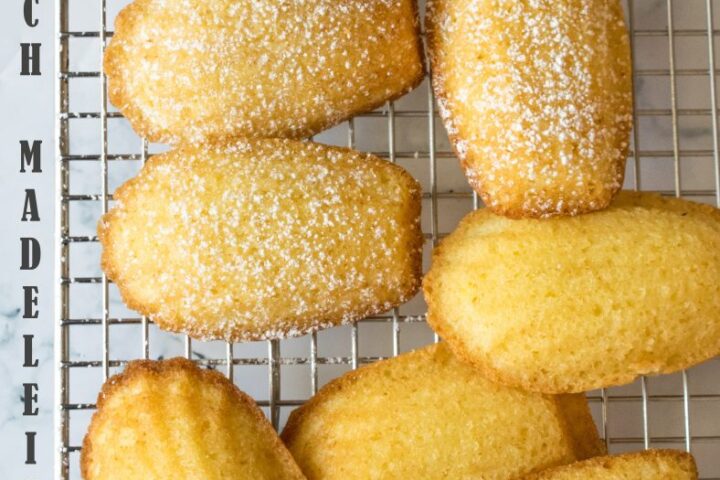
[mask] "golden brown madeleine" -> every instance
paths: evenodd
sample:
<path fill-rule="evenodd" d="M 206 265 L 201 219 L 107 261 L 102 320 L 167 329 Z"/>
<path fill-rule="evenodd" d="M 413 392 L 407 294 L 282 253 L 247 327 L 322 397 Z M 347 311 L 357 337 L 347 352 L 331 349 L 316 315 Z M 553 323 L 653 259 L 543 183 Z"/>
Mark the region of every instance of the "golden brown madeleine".
<path fill-rule="evenodd" d="M 104 63 L 109 81 L 109 99 L 129 120 L 137 132 L 153 141 L 169 143 L 211 141 L 236 137 L 307 137 L 363 111 L 369 111 L 409 91 L 419 84 L 425 74 L 415 0 L 191 0 L 185 1 L 137 0 L 119 13 L 115 27 L 115 34 L 106 52 Z"/>
<path fill-rule="evenodd" d="M 94 415 L 84 441 L 81 457 L 82 476 L 86 480 L 160 480 L 192 479 L 215 480 L 300 480 L 304 477 L 276 433 L 254 401 L 218 372 L 199 369 L 193 362 L 180 358 L 166 361 L 131 361 L 122 374 L 111 377 L 105 384 L 98 398 L 98 410 Z"/>
<path fill-rule="evenodd" d="M 513 386 L 548 393 L 578 392 L 632 382 L 638 375 L 675 372 L 720 354 L 720 211 L 710 206 L 646 193 L 622 192 L 607 210 L 576 217 L 512 220 L 481 210 L 468 215 L 453 234 L 446 238 L 434 253 L 432 267 L 424 281 L 425 297 L 429 305 L 428 321 L 458 355 L 479 367 L 489 377 Z"/>
<path fill-rule="evenodd" d="M 694 459 L 689 453 L 673 450 L 649 450 L 641 452 L 610 456 L 596 457 L 569 465 L 552 468 L 539 473 L 526 476 L 522 480 L 654 480 L 697 480 L 698 474 Z"/>
<path fill-rule="evenodd" d="M 604 446 L 599 439 L 583 395 L 550 396 L 530 393 L 493 383 L 483 378 L 472 368 L 456 360 L 446 345 L 442 343 L 367 366 L 346 374 L 330 383 L 304 405 L 292 413 L 281 436 L 305 475 L 311 480 L 387 478 L 400 479 L 510 479 L 536 470 L 604 454 Z"/>
<path fill-rule="evenodd" d="M 345 149 L 292 140 L 252 140 L 223 145 L 185 147 L 151 159 L 139 175 L 120 188 L 113 197 L 119 202 L 99 223 L 99 236 L 103 246 L 102 266 L 109 278 L 116 282 L 127 305 L 152 318 L 161 328 L 188 333 L 194 337 L 241 341 L 296 336 L 321 327 L 335 325 L 385 311 L 412 298 L 420 286 L 423 237 L 420 226 L 421 189 L 415 180 L 403 169 L 377 157 Z"/>
<path fill-rule="evenodd" d="M 531 2 L 511 0 L 430 0 L 426 19 L 433 75 L 433 85 L 444 122 L 471 185 L 494 212 L 513 217 L 545 217 L 557 215 L 573 215 L 605 208 L 622 185 L 632 122 L 632 86 L 629 41 L 619 0 L 540 0 Z"/>

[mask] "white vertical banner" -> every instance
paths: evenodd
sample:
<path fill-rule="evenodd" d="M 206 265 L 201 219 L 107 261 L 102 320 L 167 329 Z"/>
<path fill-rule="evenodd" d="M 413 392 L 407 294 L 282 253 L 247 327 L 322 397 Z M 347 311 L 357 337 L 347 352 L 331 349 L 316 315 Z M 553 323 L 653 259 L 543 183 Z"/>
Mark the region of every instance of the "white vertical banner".
<path fill-rule="evenodd" d="M 54 168 L 53 127 L 54 123 L 53 92 L 54 24 L 52 0 L 11 0 L 0 5 L 0 29 L 3 37 L 0 47 L 0 153 L 2 168 L 0 179 L 0 303 L 0 440 L 0 479 L 50 478 L 52 470 L 53 355 L 52 336 L 54 190 L 53 185 Z"/>

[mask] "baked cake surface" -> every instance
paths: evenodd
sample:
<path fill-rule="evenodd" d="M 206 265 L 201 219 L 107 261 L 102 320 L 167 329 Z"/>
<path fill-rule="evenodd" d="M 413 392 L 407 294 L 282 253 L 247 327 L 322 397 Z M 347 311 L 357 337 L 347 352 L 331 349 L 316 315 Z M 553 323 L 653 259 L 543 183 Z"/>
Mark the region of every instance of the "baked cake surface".
<path fill-rule="evenodd" d="M 494 212 L 512 217 L 546 217 L 558 215 L 574 215 L 605 208 L 622 186 L 632 120 L 632 75 L 629 39 L 619 0 L 547 0 L 527 1 L 505 0 L 429 0 L 426 20 L 433 84 L 440 112 L 456 153 L 472 186 Z"/>
<path fill-rule="evenodd" d="M 98 409 L 94 415 L 84 441 L 81 456 L 82 477 L 86 480 L 166 480 L 189 479 L 218 480 L 301 480 L 305 478 L 272 427 L 254 401 L 218 372 L 200 369 L 191 361 L 180 358 L 165 361 L 131 361 L 124 372 L 108 379 L 98 398 Z"/>
<path fill-rule="evenodd" d="M 114 35 L 106 51 L 104 62 L 110 100 L 128 119 L 138 133 L 152 141 L 172 144 L 224 140 L 240 137 L 308 137 L 361 112 L 373 110 L 413 89 L 424 77 L 423 53 L 418 28 L 417 8 L 414 0 L 137 0 L 119 12 Z"/>
<path fill-rule="evenodd" d="M 102 267 L 117 285 L 125 303 L 155 321 L 161 328 L 190 334 L 194 338 L 245 341 L 298 336 L 318 328 L 341 324 L 389 310 L 412 298 L 420 286 L 423 237 L 420 226 L 421 189 L 415 180 L 403 169 L 377 157 L 347 149 L 291 140 L 259 140 L 210 145 L 188 146 L 151 158 L 142 171 L 113 194 L 117 204 L 101 219 L 98 230 L 103 249 Z"/>
<path fill-rule="evenodd" d="M 311 480 L 415 478 L 422 479 L 511 479 L 535 470 L 604 454 L 604 446 L 599 438 L 584 395 L 551 396 L 529 393 L 497 384 L 483 378 L 471 367 L 457 360 L 444 342 L 390 359 L 378 362 L 346 374 L 325 386 L 310 400 L 292 413 L 281 436 L 306 476 Z"/>
<path fill-rule="evenodd" d="M 583 216 L 513 220 L 482 210 L 471 213 L 434 252 L 432 267 L 423 282 L 430 326 L 463 358 L 497 381 L 531 390 L 549 393 L 579 392 L 628 383 L 640 375 L 676 372 L 720 354 L 720 210 L 710 206 L 654 194 L 622 192 L 608 209 Z"/>

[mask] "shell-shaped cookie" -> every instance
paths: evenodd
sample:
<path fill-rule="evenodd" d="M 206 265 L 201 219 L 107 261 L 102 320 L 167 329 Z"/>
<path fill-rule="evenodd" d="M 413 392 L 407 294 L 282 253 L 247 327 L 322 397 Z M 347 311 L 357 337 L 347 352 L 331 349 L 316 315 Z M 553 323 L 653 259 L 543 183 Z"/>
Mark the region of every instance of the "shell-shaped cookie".
<path fill-rule="evenodd" d="M 166 480 L 189 479 L 218 480 L 301 480 L 305 478 L 272 427 L 254 401 L 218 372 L 202 370 L 189 360 L 178 358 L 166 361 L 133 361 L 122 374 L 111 377 L 103 387 L 98 399 L 98 410 L 94 415 L 84 441 L 81 457 L 81 469 L 84 480 Z"/>
<path fill-rule="evenodd" d="M 648 450 L 642 452 L 611 456 L 597 457 L 565 466 L 556 467 L 542 472 L 525 477 L 521 480 L 609 480 L 632 479 L 657 480 L 698 480 L 698 474 L 694 459 L 689 453 L 673 450 Z"/>
<path fill-rule="evenodd" d="M 429 305 L 428 322 L 447 341 L 458 355 L 476 365 L 488 376 L 507 384 L 547 393 L 578 392 L 628 383 L 640 375 L 675 372 L 720 354 L 720 211 L 710 206 L 648 193 L 622 192 L 608 209 L 579 217 L 511 220 L 485 210 L 471 213 L 434 253 L 432 267 L 424 282 L 425 297 Z"/>
<path fill-rule="evenodd" d="M 511 479 L 535 470 L 568 463 L 605 453 L 590 414 L 587 401 L 583 395 L 552 396 L 530 393 L 496 384 L 482 377 L 471 367 L 458 361 L 443 342 L 350 372 L 328 384 L 304 405 L 292 413 L 281 436 L 305 475 L 311 480 L 347 480 L 375 478 L 410 479 Z"/>
<path fill-rule="evenodd" d="M 121 187 L 114 195 L 117 205 L 100 221 L 99 236 L 103 246 L 102 268 L 117 285 L 127 305 L 152 318 L 161 328 L 188 333 L 193 337 L 244 341 L 299 335 L 318 328 L 343 323 L 388 310 L 412 298 L 420 284 L 423 237 L 420 227 L 421 189 L 415 180 L 400 167 L 376 157 L 346 149 L 292 140 L 253 140 L 221 145 L 189 146 L 152 158 L 138 176 Z"/>
<path fill-rule="evenodd" d="M 153 141 L 175 144 L 243 137 L 308 137 L 358 113 L 372 110 L 416 87 L 425 75 L 415 0 L 137 0 L 118 14 L 114 35 L 106 51 L 104 62 L 109 84 L 109 99 L 129 120 L 137 132 Z"/>
<path fill-rule="evenodd" d="M 494 212 L 513 217 L 545 217 L 557 215 L 573 215 L 605 208 L 622 185 L 632 123 L 632 81 L 629 40 L 619 0 L 546 0 L 528 1 L 506 0 L 431 0 L 428 7 L 427 24 L 434 88 L 445 125 L 471 185 Z"/>

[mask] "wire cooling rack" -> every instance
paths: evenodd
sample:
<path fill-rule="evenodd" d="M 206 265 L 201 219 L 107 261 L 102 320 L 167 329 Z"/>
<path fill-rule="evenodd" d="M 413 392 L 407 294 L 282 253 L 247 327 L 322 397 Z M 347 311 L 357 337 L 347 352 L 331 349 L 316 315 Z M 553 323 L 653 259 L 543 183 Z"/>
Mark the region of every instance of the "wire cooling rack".
<path fill-rule="evenodd" d="M 56 190 L 58 210 L 56 240 L 56 453 L 55 478 L 80 478 L 78 460 L 83 438 L 101 382 L 134 358 L 160 358 L 182 355 L 208 367 L 220 369 L 257 400 L 277 429 L 281 427 L 290 411 L 314 393 L 324 383 L 350 369 L 397 354 L 436 340 L 424 321 L 425 305 L 420 297 L 387 314 L 295 339 L 245 344 L 194 341 L 185 336 L 166 333 L 122 305 L 115 288 L 98 268 L 100 249 L 94 231 L 98 218 L 112 206 L 113 189 L 136 173 L 149 156 L 164 149 L 136 137 L 123 117 L 107 103 L 106 83 L 101 64 L 102 51 L 112 35 L 112 19 L 128 0 L 56 0 L 57 149 Z M 625 188 L 651 190 L 720 205 L 716 49 L 719 22 L 713 16 L 714 0 L 627 0 L 626 11 L 632 38 L 635 72 L 635 126 Z M 720 362 L 713 360 L 689 371 L 667 376 L 642 379 L 631 385 L 587 394 L 600 432 L 612 453 L 651 447 L 690 449 L 698 458 L 702 479 L 720 479 Z M 434 107 L 434 99 L 426 81 L 420 88 L 395 103 L 356 118 L 314 138 L 325 143 L 344 144 L 382 156 L 407 168 L 423 185 L 423 229 L 427 240 L 424 255 L 425 269 L 433 246 L 470 210 L 481 206 L 462 176 Z"/>

